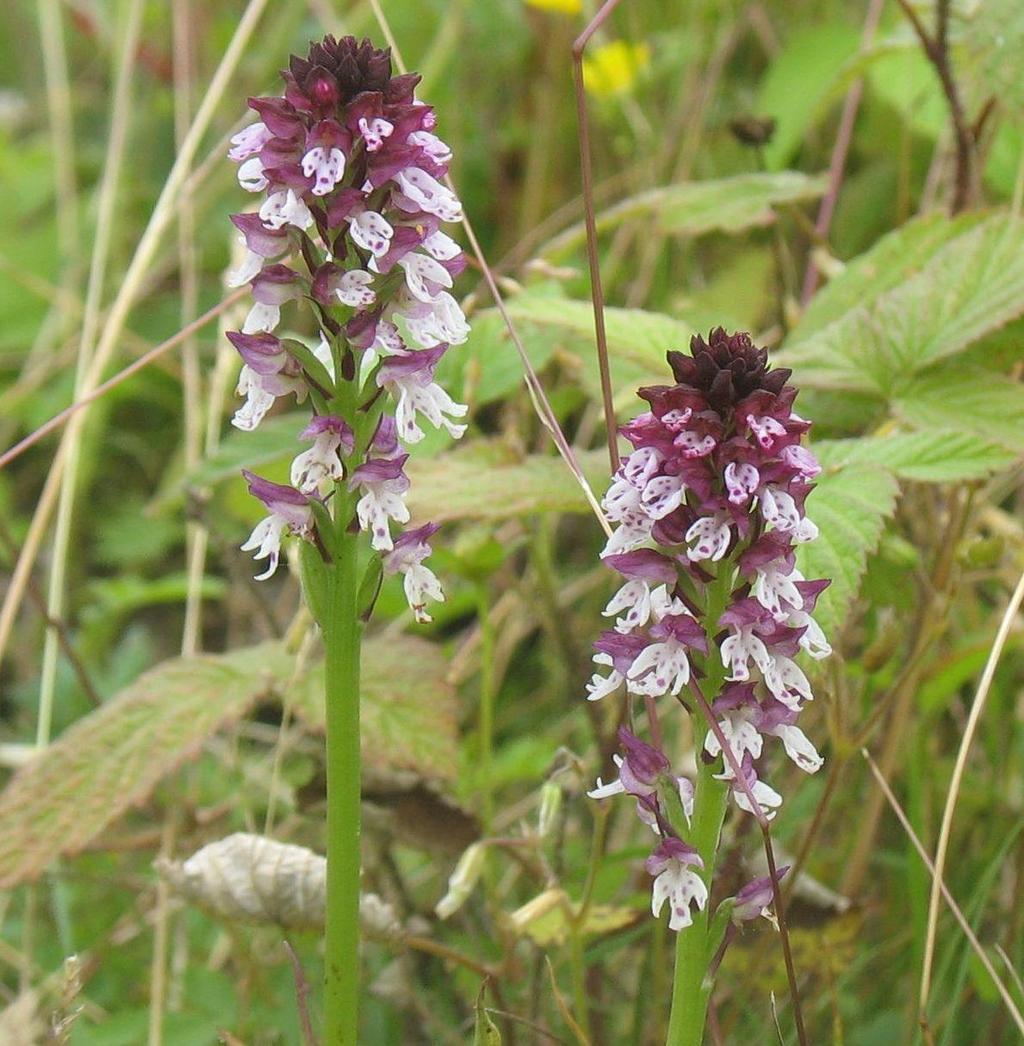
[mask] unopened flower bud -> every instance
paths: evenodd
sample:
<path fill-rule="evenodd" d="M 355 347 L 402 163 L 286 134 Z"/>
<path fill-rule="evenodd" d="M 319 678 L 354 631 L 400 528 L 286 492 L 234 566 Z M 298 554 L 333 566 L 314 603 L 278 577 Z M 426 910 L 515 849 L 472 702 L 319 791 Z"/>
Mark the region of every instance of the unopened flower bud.
<path fill-rule="evenodd" d="M 467 900 L 483 871 L 486 855 L 486 843 L 479 841 L 474 843 L 462 854 L 449 880 L 447 894 L 435 905 L 435 912 L 439 919 L 446 919 L 460 909 Z"/>
<path fill-rule="evenodd" d="M 538 835 L 542 838 L 547 837 L 557 822 L 562 806 L 563 794 L 561 786 L 557 782 L 549 780 L 545 782 L 541 789 L 541 796 L 538 820 Z"/>

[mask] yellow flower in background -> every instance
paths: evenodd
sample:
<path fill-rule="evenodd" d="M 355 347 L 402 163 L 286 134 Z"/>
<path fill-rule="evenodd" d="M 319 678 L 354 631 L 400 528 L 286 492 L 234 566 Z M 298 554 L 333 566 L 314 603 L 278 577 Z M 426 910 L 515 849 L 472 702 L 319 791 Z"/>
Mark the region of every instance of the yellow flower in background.
<path fill-rule="evenodd" d="M 582 0 L 525 0 L 527 5 L 540 10 L 555 12 L 570 15 L 580 14 L 582 10 Z"/>
<path fill-rule="evenodd" d="M 584 85 L 595 97 L 608 97 L 632 91 L 640 72 L 650 63 L 650 47 L 645 43 L 630 43 L 619 39 L 594 48 L 583 58 Z"/>

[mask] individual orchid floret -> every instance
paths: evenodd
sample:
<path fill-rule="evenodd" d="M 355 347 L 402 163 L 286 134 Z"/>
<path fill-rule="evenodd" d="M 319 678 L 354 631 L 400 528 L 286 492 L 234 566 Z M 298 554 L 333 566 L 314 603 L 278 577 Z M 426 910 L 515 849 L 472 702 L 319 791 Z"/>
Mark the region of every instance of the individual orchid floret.
<path fill-rule="evenodd" d="M 804 732 L 794 724 L 799 712 L 777 701 L 767 700 L 760 706 L 757 721 L 757 729 L 764 735 L 777 737 L 782 741 L 787 756 L 802 770 L 807 773 L 816 773 L 823 764 L 823 760 Z"/>
<path fill-rule="evenodd" d="M 292 487 L 271 482 L 244 469 L 243 474 L 248 484 L 250 493 L 264 503 L 271 514 L 255 527 L 247 541 L 240 547 L 244 551 L 255 551 L 254 560 L 269 559 L 267 569 L 255 579 L 264 580 L 275 574 L 279 561 L 282 537 L 288 533 L 306 537 L 313 528 L 313 514 L 309 497 Z"/>
<path fill-rule="evenodd" d="M 748 752 L 738 764 L 747 787 L 743 788 L 735 775 L 731 760 L 725 759 L 723 763 L 723 773 L 715 775 L 717 780 L 729 782 L 732 796 L 738 808 L 747 813 L 754 814 L 760 813 L 769 821 L 774 818 L 783 801 L 782 796 L 765 782 L 759 779 L 753 764 L 753 760 Z M 751 797 L 757 805 L 757 811 L 751 803 Z"/>
<path fill-rule="evenodd" d="M 723 691 L 722 695 L 712 706 L 722 734 L 726 740 L 737 762 L 741 763 L 747 756 L 756 760 L 762 755 L 763 739 L 760 728 L 760 707 L 754 694 L 753 684 L 730 683 Z M 712 758 L 723 753 L 717 731 L 709 730 L 705 736 L 704 749 Z"/>
<path fill-rule="evenodd" d="M 604 615 L 610 617 L 625 611 L 625 615 L 615 621 L 616 631 L 627 632 L 646 625 L 652 614 L 652 581 L 661 583 L 661 591 L 667 592 L 665 586 L 676 583 L 677 577 L 676 568 L 671 560 L 652 549 L 640 549 L 635 551 L 606 557 L 604 563 L 629 579 L 616 593 L 603 611 Z"/>
<path fill-rule="evenodd" d="M 371 547 L 377 550 L 392 550 L 394 546 L 390 531 L 390 520 L 403 524 L 410 519 L 409 511 L 403 500 L 410 484 L 403 469 L 409 454 L 401 454 L 394 457 L 371 458 L 354 470 L 348 482 L 349 490 L 361 489 L 362 495 L 355 508 L 360 527 L 371 534 Z"/>
<path fill-rule="evenodd" d="M 394 542 L 392 550 L 386 553 L 383 559 L 384 573 L 390 575 L 398 573 L 403 574 L 406 599 L 418 623 L 429 623 L 432 619 L 425 609 L 428 601 L 443 602 L 445 598 L 438 578 L 423 562 L 432 552 L 428 541 L 439 528 L 436 523 L 428 523 L 418 528 L 404 531 Z"/>
<path fill-rule="evenodd" d="M 660 791 L 667 788 L 675 788 L 687 823 L 692 816 L 694 791 L 692 783 L 687 777 L 673 775 L 669 761 L 662 751 L 643 741 L 622 726 L 617 733 L 625 755 L 614 754 L 612 758 L 619 772 L 618 778 L 605 784 L 598 778 L 595 788 L 586 792 L 589 798 L 602 799 L 621 794 L 628 794 L 638 798 L 637 815 L 656 832 L 662 835 L 662 828 L 668 824 L 667 816 L 662 812 Z"/>
<path fill-rule="evenodd" d="M 652 894 L 652 913 L 657 918 L 667 900 L 670 908 L 669 928 L 677 932 L 693 923 L 692 909 L 703 910 L 708 901 L 708 891 L 703 879 L 693 868 L 702 868 L 704 863 L 695 849 L 675 837 L 666 837 L 661 840 L 653 854 L 647 859 L 646 869 L 654 879 Z"/>
<path fill-rule="evenodd" d="M 281 264 L 264 266 L 251 282 L 255 302 L 248 315 L 242 329 L 242 334 L 250 334 L 273 331 L 280 322 L 280 307 L 287 302 L 296 299 L 303 295 L 304 285 L 298 273 Z"/>
<path fill-rule="evenodd" d="M 468 410 L 466 405 L 456 403 L 442 387 L 433 381 L 434 371 L 447 346 L 440 345 L 432 349 L 426 349 L 387 357 L 377 373 L 377 383 L 396 398 L 396 421 L 401 438 L 407 443 L 414 444 L 425 436 L 415 420 L 420 413 L 436 427 L 444 427 L 454 439 L 461 438 L 467 426 L 455 423 L 449 419 L 465 416 Z"/>
<path fill-rule="evenodd" d="M 595 654 L 592 661 L 599 666 L 609 666 L 613 669 L 606 678 L 596 673 L 587 687 L 587 700 L 599 700 L 618 690 L 623 683 L 633 663 L 648 644 L 647 638 L 640 634 L 627 634 L 614 630 L 604 632 L 594 644 Z"/>
<path fill-rule="evenodd" d="M 628 688 L 631 693 L 658 696 L 668 693 L 677 695 L 690 678 L 689 650 L 707 651 L 707 638 L 701 626 L 680 603 L 679 612 L 666 614 L 648 630 L 652 640 L 637 657 L 626 674 Z"/>
<path fill-rule="evenodd" d="M 247 334 L 240 332 L 228 332 L 228 337 L 242 358 L 243 364 L 238 383 L 238 392 L 246 396 L 246 403 L 233 415 L 232 424 L 243 431 L 253 431 L 271 408 L 278 397 L 294 393 L 299 401 L 306 396 L 306 386 L 302 379 L 300 365 L 285 350 L 279 339 L 266 332 Z"/>
<path fill-rule="evenodd" d="M 305 494 L 317 494 L 325 484 L 340 480 L 343 476 L 342 457 L 347 457 L 353 453 L 355 445 L 354 435 L 349 425 L 340 417 L 333 415 L 316 415 L 298 438 L 313 440 L 312 448 L 298 455 L 293 461 L 290 476 L 292 485 Z"/>

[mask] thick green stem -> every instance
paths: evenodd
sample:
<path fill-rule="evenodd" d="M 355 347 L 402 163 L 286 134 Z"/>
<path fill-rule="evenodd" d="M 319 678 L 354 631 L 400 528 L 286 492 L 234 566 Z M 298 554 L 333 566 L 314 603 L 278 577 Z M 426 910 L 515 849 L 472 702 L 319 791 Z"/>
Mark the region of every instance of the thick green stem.
<path fill-rule="evenodd" d="M 708 967 L 713 956 L 710 938 L 711 911 L 709 906 L 696 914 L 692 925 L 678 932 L 671 1011 L 666 1046 L 701 1046 L 708 1004 L 712 986 L 708 976 Z M 701 875 L 710 892 L 721 831 L 727 807 L 728 782 L 715 780 L 715 767 L 704 763 L 700 757 L 707 728 L 701 716 L 694 715 L 694 742 L 698 757 L 698 773 L 695 787 L 694 808 L 689 840 L 699 853 L 704 865 Z M 706 630 L 712 636 L 728 603 L 732 585 L 732 565 L 724 563 L 720 575 L 709 586 L 704 618 Z M 705 667 L 704 688 L 710 702 L 716 698 L 724 682 L 726 673 L 717 648 L 712 641 Z"/>
<path fill-rule="evenodd" d="M 325 961 L 325 1042 L 335 1046 L 356 1046 L 359 987 L 360 804 L 360 662 L 361 628 L 358 614 L 357 535 L 338 533 L 335 559 L 328 569 L 326 615 L 322 625 L 326 650 L 327 880 Z"/>
<path fill-rule="evenodd" d="M 692 925 L 677 934 L 672 1003 L 666 1046 L 701 1046 L 711 985 L 705 981 L 712 956 L 709 944 L 710 912 L 707 908 L 696 915 Z M 691 841 L 703 858 L 705 866 L 702 876 L 710 888 L 721 829 L 727 806 L 728 784 L 714 779 L 712 767 L 702 765 L 698 771 Z"/>

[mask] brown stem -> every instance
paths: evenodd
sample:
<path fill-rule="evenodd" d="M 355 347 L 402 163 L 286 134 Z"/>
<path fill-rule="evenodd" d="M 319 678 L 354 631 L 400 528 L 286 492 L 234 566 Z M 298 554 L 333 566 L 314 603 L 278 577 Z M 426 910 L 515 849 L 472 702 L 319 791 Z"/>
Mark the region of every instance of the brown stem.
<path fill-rule="evenodd" d="M 314 1033 L 309 1010 L 308 999 L 310 986 L 299 958 L 290 942 L 286 939 L 283 943 L 292 965 L 296 991 L 296 997 L 301 1029 L 306 1046 L 318 1046 L 318 1042 Z"/>
<path fill-rule="evenodd" d="M 583 55 L 588 42 L 609 16 L 621 0 L 607 0 L 574 43 L 572 49 L 575 93 L 579 128 L 579 140 L 589 269 L 591 284 L 598 360 L 610 463 L 612 472 L 617 472 L 619 465 L 617 438 L 617 426 L 614 411 L 604 314 L 604 301 L 597 247 L 597 236 L 594 203 L 589 121 L 583 78 Z"/>
<path fill-rule="evenodd" d="M 953 71 L 950 55 L 948 35 L 950 0 L 937 0 L 936 31 L 934 38 L 929 34 L 908 0 L 898 0 L 899 5 L 908 19 L 939 79 L 950 111 L 956 146 L 956 165 L 954 195 L 950 210 L 954 215 L 965 209 L 970 203 L 975 175 L 974 168 L 975 140 L 965 112 Z"/>

